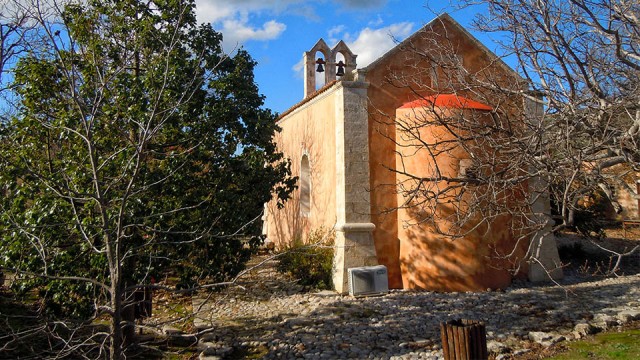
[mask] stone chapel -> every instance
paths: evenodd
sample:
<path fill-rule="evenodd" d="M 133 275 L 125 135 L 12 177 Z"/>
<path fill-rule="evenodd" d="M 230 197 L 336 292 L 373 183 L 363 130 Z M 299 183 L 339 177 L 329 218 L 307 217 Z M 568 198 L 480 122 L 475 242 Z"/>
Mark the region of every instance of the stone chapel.
<path fill-rule="evenodd" d="M 493 106 L 465 96 L 463 91 L 451 94 L 439 92 L 436 74 L 428 65 L 416 59 L 415 54 L 428 51 L 445 41 L 469 73 L 489 68 L 509 84 L 522 80 L 518 75 L 450 16 L 444 13 L 366 67 L 357 68 L 357 58 L 342 40 L 331 49 L 321 38 L 304 56 L 304 99 L 283 113 L 277 121 L 282 130 L 276 138 L 279 149 L 291 160 L 293 175 L 299 177 L 298 188 L 282 210 L 273 202 L 265 205 L 263 233 L 278 246 L 283 246 L 298 236 L 305 237 L 312 229 L 335 229 L 334 282 L 336 292 L 347 293 L 347 268 L 382 264 L 388 268 L 389 288 L 417 288 L 438 291 L 482 291 L 506 287 L 516 275 L 489 257 L 489 249 L 521 247 L 509 261 L 523 262 L 519 274 L 536 280 L 562 276 L 554 238 L 542 238 L 533 250 L 526 244 L 516 244 L 506 224 L 496 221 L 489 234 L 471 233 L 464 238 L 452 240 L 442 237 L 419 225 L 405 226 L 414 214 L 398 205 L 402 201 L 396 190 L 400 175 L 390 169 L 397 168 L 398 154 L 403 151 L 393 123 L 385 120 L 389 114 L 397 118 L 417 116 L 425 102 L 444 111 L 469 111 L 487 117 Z M 431 89 L 417 95 L 414 87 L 399 87 L 389 81 L 389 77 L 398 73 L 431 84 Z M 550 271 L 524 263 L 526 251 L 534 251 Z M 441 166 L 456 172 L 461 171 L 463 161 L 444 158 Z M 541 102 L 531 99 L 522 104 L 523 111 L 540 111 Z M 417 173 L 425 171 L 420 156 L 415 156 L 408 165 Z M 317 70 L 323 70 L 324 86 L 316 87 Z"/>

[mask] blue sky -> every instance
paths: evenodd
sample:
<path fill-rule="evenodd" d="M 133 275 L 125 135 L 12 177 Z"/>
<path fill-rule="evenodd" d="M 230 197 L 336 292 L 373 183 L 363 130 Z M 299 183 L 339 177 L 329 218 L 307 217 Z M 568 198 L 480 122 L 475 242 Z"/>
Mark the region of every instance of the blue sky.
<path fill-rule="evenodd" d="M 469 28 L 474 15 L 482 9 L 476 7 L 457 11 L 448 1 L 388 0 L 319 0 L 315 1 L 299 0 L 196 0 L 196 10 L 199 22 L 210 22 L 217 31 L 221 31 L 225 39 L 224 46 L 228 52 L 242 45 L 258 63 L 255 74 L 261 93 L 266 96 L 266 106 L 277 112 L 282 112 L 303 98 L 303 85 L 301 63 L 303 52 L 308 50 L 322 37 L 331 47 L 343 39 L 357 56 L 358 67 L 363 67 L 394 46 L 393 37 L 401 40 L 419 29 L 442 11 L 446 11 L 464 26 Z M 486 34 L 480 34 L 468 29 L 492 50 L 496 50 L 496 46 Z"/>

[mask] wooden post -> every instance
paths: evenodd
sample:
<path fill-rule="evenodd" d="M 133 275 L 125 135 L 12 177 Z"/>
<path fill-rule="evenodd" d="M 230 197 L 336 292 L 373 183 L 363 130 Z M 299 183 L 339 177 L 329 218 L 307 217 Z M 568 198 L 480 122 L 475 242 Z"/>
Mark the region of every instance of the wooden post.
<path fill-rule="evenodd" d="M 125 347 L 135 343 L 135 325 L 137 320 L 152 316 L 152 290 L 145 286 L 144 288 L 127 291 L 124 296 L 123 302 L 122 319 L 125 324 L 123 327 L 123 346 Z M 142 334 L 142 329 L 140 329 L 140 334 Z"/>
<path fill-rule="evenodd" d="M 139 319 L 148 317 L 152 316 L 152 290 L 146 287 L 143 289 L 136 289 L 134 292 L 134 301 L 135 319 Z"/>
<path fill-rule="evenodd" d="M 449 321 L 440 324 L 443 352 L 445 360 L 484 360 L 488 359 L 485 323 L 474 320 L 463 319 Z"/>
<path fill-rule="evenodd" d="M 640 219 L 640 179 L 636 181 L 636 189 L 637 207 L 637 216 L 639 221 Z"/>

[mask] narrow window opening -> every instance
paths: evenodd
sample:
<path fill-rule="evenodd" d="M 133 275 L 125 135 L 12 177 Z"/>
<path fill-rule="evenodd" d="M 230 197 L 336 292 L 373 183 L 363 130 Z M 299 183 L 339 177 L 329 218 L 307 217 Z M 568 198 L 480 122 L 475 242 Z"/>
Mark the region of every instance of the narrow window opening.
<path fill-rule="evenodd" d="M 458 177 L 467 179 L 474 180 L 478 179 L 478 170 L 477 168 L 471 159 L 461 159 L 459 163 L 459 172 Z"/>
<path fill-rule="evenodd" d="M 438 71 L 437 66 L 434 62 L 431 66 L 430 72 L 431 78 L 431 87 L 433 91 L 437 91 L 439 85 L 438 82 Z"/>
<path fill-rule="evenodd" d="M 300 211 L 303 216 L 308 216 L 310 212 L 310 189 L 311 185 L 310 174 L 310 169 L 309 160 L 307 155 L 303 155 L 301 162 L 300 181 Z"/>

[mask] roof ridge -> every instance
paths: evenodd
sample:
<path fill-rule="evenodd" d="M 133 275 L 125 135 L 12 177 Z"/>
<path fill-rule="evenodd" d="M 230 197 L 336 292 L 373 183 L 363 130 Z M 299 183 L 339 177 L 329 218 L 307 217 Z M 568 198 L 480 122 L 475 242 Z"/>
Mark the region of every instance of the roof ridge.
<path fill-rule="evenodd" d="M 370 70 L 385 59 L 399 51 L 404 44 L 408 44 L 426 28 L 433 25 L 437 21 L 446 20 L 461 31 L 462 33 L 474 43 L 484 52 L 490 56 L 490 58 L 494 58 L 498 61 L 500 65 L 519 78 L 523 80 L 521 76 L 515 70 L 505 63 L 503 59 L 492 51 L 472 34 L 463 26 L 450 15 L 446 12 L 443 12 L 427 23 L 408 37 L 379 57 L 374 61 L 368 65 L 360 69 L 366 72 Z"/>
<path fill-rule="evenodd" d="M 279 121 L 291 113 L 295 110 L 316 97 L 322 93 L 326 91 L 335 84 L 342 81 L 337 79 L 329 82 L 322 87 L 289 108 L 279 115 L 276 121 Z"/>

